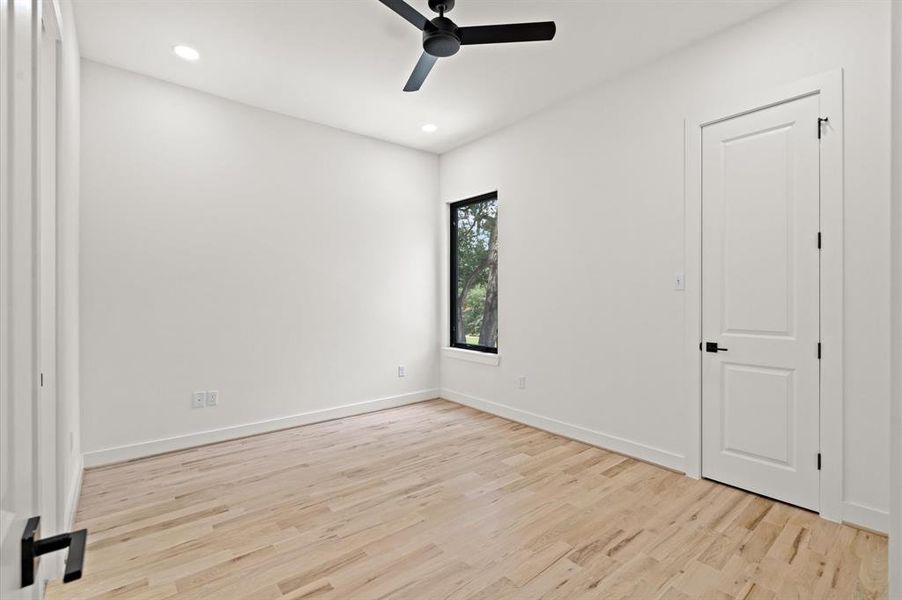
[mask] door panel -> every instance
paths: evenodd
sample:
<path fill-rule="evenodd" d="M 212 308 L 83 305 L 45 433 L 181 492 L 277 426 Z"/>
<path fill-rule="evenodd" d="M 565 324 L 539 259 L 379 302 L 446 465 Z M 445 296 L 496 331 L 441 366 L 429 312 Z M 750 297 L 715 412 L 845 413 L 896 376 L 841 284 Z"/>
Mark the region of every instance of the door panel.
<path fill-rule="evenodd" d="M 723 280 L 722 316 L 724 332 L 760 334 L 765 333 L 791 335 L 793 293 L 790 251 L 793 243 L 790 225 L 793 208 L 792 183 L 792 170 L 786 168 L 793 129 L 791 125 L 783 125 L 776 128 L 755 132 L 722 142 L 723 164 L 723 235 L 721 249 L 724 262 L 722 274 Z"/>
<path fill-rule="evenodd" d="M 817 457 L 819 446 L 819 363 L 816 350 L 819 337 L 819 253 L 816 242 L 819 225 L 819 144 L 816 131 L 820 97 L 814 94 L 704 127 L 702 135 L 703 259 L 702 333 L 704 342 L 716 342 L 723 351 L 703 353 L 702 423 L 703 437 L 702 475 L 816 511 L 820 502 Z"/>
<path fill-rule="evenodd" d="M 777 465 L 789 465 L 793 441 L 793 426 L 792 419 L 794 412 L 793 374 L 792 370 L 754 367 L 724 363 L 722 367 L 722 397 L 723 417 L 721 448 L 723 452 L 755 459 Z"/>

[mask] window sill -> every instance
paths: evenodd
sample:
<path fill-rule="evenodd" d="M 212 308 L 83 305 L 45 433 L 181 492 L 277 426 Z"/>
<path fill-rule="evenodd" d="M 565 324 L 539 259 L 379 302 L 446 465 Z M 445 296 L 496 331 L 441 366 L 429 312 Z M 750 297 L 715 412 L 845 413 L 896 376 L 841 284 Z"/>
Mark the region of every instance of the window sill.
<path fill-rule="evenodd" d="M 472 362 L 493 366 L 498 366 L 501 357 L 497 354 L 451 347 L 444 347 L 441 354 L 445 357 Z"/>

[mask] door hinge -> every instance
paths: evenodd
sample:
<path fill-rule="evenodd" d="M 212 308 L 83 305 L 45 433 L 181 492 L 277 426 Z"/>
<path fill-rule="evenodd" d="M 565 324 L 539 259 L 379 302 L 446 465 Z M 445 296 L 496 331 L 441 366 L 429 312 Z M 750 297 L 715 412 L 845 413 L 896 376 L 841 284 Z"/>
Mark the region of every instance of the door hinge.
<path fill-rule="evenodd" d="M 819 231 L 817 234 L 817 248 L 820 249 L 822 248 L 822 233 Z"/>
<path fill-rule="evenodd" d="M 818 342 L 817 347 L 817 357 L 820 361 L 822 354 L 822 346 L 821 342 Z"/>
<path fill-rule="evenodd" d="M 40 387 L 43 387 L 44 385 L 44 377 L 43 373 L 40 373 Z"/>
<path fill-rule="evenodd" d="M 817 123 L 817 138 L 821 140 L 822 134 L 822 124 L 825 123 L 829 122 L 829 118 L 828 117 L 824 117 L 822 118 L 818 118 Z"/>
<path fill-rule="evenodd" d="M 822 453 L 818 453 L 817 456 L 817 470 L 821 470 L 822 461 L 821 454 Z"/>

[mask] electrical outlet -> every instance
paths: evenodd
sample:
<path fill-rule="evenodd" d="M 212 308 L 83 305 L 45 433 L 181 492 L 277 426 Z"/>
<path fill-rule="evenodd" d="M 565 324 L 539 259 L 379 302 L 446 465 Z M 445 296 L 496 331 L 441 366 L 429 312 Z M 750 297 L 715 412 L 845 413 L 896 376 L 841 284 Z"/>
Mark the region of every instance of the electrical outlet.
<path fill-rule="evenodd" d="M 219 396 L 219 392 L 214 390 L 215 391 L 206 391 L 206 406 L 212 407 L 214 406 L 218 406 Z"/>
<path fill-rule="evenodd" d="M 194 392 L 192 398 L 192 408 L 202 408 L 205 406 L 206 396 L 206 392 L 200 391 L 202 392 Z"/>
<path fill-rule="evenodd" d="M 401 378 L 406 377 L 406 366 L 402 365 L 398 365 L 398 377 Z"/>
<path fill-rule="evenodd" d="M 526 387 L 526 377 L 524 376 L 520 376 L 517 381 L 519 390 L 520 389 L 525 389 Z"/>

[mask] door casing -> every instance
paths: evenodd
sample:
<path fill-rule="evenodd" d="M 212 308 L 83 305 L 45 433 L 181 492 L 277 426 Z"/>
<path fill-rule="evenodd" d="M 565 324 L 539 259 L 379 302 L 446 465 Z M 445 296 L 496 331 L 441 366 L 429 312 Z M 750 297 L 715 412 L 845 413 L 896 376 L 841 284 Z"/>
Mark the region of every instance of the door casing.
<path fill-rule="evenodd" d="M 60 469 L 58 450 L 60 443 L 57 419 L 58 409 L 56 356 L 57 352 L 57 197 L 56 174 L 57 169 L 58 77 L 58 48 L 61 39 L 60 12 L 57 0 L 42 0 L 35 3 L 38 13 L 37 65 L 36 132 L 36 171 L 37 177 L 35 245 L 36 253 L 37 285 L 35 301 L 36 351 L 38 376 L 37 429 L 38 495 L 42 535 L 61 533 L 69 526 L 63 520 L 65 499 L 58 484 Z M 37 580 L 43 585 L 47 580 L 61 577 L 66 553 L 56 552 L 41 558 Z"/>
<path fill-rule="evenodd" d="M 3 465 L 10 477 L 4 481 L 4 510 L 2 529 L 4 543 L 3 576 L 0 592 L 4 598 L 41 598 L 46 580 L 57 577 L 65 554 L 55 553 L 44 557 L 39 563 L 33 586 L 20 587 L 19 541 L 29 516 L 42 515 L 42 536 L 53 535 L 61 529 L 59 496 L 55 484 L 57 476 L 56 443 L 57 435 L 55 381 L 56 326 L 55 283 L 56 249 L 55 245 L 57 81 L 56 52 L 61 33 L 58 0 L 0 1 L 4 33 L 9 34 L 12 50 L 0 63 L 3 97 L 3 126 L 2 153 L 12 186 L 3 181 L 2 217 L 3 234 L 0 252 L 6 258 L 2 280 L 3 339 L 0 350 L 3 358 L 3 404 L 10 411 L 11 425 L 15 427 L 14 452 L 9 464 Z"/>
<path fill-rule="evenodd" d="M 843 70 L 836 69 L 763 92 L 749 93 L 743 101 L 702 109 L 695 117 L 685 119 L 684 259 L 685 277 L 684 354 L 690 421 L 688 450 L 685 462 L 686 475 L 701 478 L 702 434 L 702 367 L 701 356 L 702 292 L 702 127 L 806 96 L 820 95 L 821 115 L 830 119 L 823 127 L 820 148 L 820 200 L 822 244 L 821 254 L 820 323 L 822 349 L 820 375 L 820 449 L 822 457 L 820 480 L 820 515 L 832 521 L 842 521 L 843 441 L 843 100 Z M 817 123 L 811 123 L 812 136 L 816 134 Z"/>

